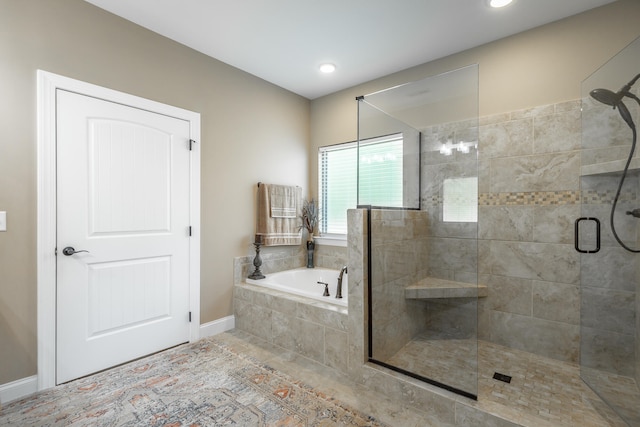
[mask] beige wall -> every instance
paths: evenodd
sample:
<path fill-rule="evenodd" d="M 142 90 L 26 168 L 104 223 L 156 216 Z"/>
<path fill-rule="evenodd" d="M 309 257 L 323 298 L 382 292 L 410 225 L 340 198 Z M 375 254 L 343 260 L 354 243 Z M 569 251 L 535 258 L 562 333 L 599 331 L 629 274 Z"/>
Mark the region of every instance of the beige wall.
<path fill-rule="evenodd" d="M 247 254 L 254 229 L 255 188 L 258 181 L 300 185 L 306 190 L 308 186 L 309 101 L 248 74 L 164 38 L 79 0 L 0 0 L 0 211 L 8 211 L 8 231 L 0 234 L 0 384 L 36 374 L 36 70 L 41 69 L 201 113 L 202 175 L 202 263 L 201 322 L 205 323 L 232 314 L 233 258 Z"/>
<path fill-rule="evenodd" d="M 357 114 L 355 97 L 473 64 L 479 64 L 479 104 L 480 116 L 484 116 L 541 105 L 546 105 L 579 98 L 581 82 L 614 55 L 640 35 L 638 20 L 640 13 L 640 0 L 619 0 L 611 4 L 507 38 L 438 60 L 434 61 L 311 101 L 311 112 L 310 183 L 313 194 L 317 194 L 317 147 L 356 140 Z"/>

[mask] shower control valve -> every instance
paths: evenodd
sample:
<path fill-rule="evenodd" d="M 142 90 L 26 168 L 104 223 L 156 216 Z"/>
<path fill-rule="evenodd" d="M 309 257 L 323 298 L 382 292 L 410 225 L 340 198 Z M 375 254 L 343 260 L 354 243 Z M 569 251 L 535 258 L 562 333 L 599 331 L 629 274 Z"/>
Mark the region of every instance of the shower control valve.
<path fill-rule="evenodd" d="M 636 218 L 640 218 L 640 208 L 637 208 L 631 211 L 627 211 L 626 214 L 629 215 L 630 215 Z"/>

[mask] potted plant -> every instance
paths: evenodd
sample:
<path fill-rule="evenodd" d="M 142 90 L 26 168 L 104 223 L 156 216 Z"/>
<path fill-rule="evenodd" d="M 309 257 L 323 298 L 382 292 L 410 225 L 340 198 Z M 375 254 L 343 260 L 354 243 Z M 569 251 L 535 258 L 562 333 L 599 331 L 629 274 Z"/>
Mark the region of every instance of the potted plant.
<path fill-rule="evenodd" d="M 300 228 L 304 228 L 308 231 L 307 242 L 307 268 L 314 268 L 313 261 L 314 244 L 313 237 L 314 233 L 319 220 L 318 213 L 318 208 L 314 198 L 310 201 L 304 200 L 301 216 L 302 222 Z"/>

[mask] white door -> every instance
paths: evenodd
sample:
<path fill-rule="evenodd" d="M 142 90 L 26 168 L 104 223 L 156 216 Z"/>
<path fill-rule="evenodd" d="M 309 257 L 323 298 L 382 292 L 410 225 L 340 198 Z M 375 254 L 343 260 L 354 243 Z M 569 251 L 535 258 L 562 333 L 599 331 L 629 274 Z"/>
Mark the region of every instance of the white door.
<path fill-rule="evenodd" d="M 182 343 L 189 341 L 189 196 L 190 192 L 189 151 L 190 122 L 160 114 L 63 90 L 57 90 L 57 293 L 56 380 L 58 384 Z"/>

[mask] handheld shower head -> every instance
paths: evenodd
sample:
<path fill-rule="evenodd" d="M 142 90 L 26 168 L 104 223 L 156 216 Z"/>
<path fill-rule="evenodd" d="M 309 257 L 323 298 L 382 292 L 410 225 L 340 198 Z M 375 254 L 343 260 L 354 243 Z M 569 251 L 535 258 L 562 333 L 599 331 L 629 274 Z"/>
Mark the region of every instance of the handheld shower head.
<path fill-rule="evenodd" d="M 628 96 L 632 97 L 634 96 L 628 92 L 638 79 L 640 79 L 640 73 L 634 77 L 634 78 L 621 88 L 618 92 L 614 92 L 610 90 L 601 88 L 595 89 L 590 92 L 590 96 L 596 100 L 606 105 L 612 106 L 614 108 L 618 107 L 622 100 L 624 96 Z"/>
<path fill-rule="evenodd" d="M 639 78 L 640 80 L 640 74 L 638 74 L 617 92 L 606 89 L 595 89 L 590 92 L 590 96 L 601 103 L 611 106 L 618 111 L 620 115 L 632 131 L 632 139 L 631 148 L 623 171 L 619 181 L 617 190 L 611 207 L 610 218 L 610 222 L 611 230 L 615 239 L 625 250 L 635 253 L 640 253 L 640 249 L 633 249 L 627 246 L 619 237 L 616 231 L 614 220 L 614 216 L 621 191 L 632 159 L 635 151 L 637 138 L 637 131 L 631 114 L 627 107 L 622 100 L 625 96 L 635 100 L 640 104 L 640 98 L 629 91 Z M 629 215 L 640 218 L 640 208 L 626 213 Z"/>
<path fill-rule="evenodd" d="M 590 96 L 596 100 L 606 105 L 612 106 L 615 110 L 617 108 L 623 120 L 627 123 L 629 127 L 634 128 L 634 123 L 631 114 L 626 106 L 622 101 L 624 96 L 629 96 L 633 97 L 628 91 L 633 83 L 638 79 L 639 74 L 628 84 L 616 93 L 610 90 L 601 88 L 595 89 L 590 92 Z"/>
<path fill-rule="evenodd" d="M 614 93 L 613 91 L 606 89 L 599 88 L 591 91 L 590 96 L 596 100 L 604 104 L 614 107 L 618 106 L 622 99 L 624 94 L 620 92 Z"/>

